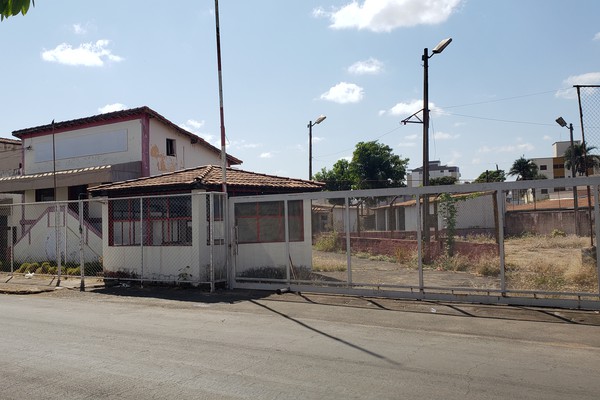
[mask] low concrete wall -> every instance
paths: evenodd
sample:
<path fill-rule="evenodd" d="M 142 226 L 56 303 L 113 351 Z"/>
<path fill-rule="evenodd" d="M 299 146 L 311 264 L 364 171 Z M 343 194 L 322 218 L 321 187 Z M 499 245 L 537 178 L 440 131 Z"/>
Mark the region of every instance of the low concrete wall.
<path fill-rule="evenodd" d="M 556 229 L 568 234 L 576 234 L 575 214 L 573 210 L 554 210 L 550 211 L 521 211 L 507 212 L 505 215 L 505 235 L 520 235 L 525 233 L 529 233 L 543 235 L 549 235 Z M 579 235 L 585 235 L 590 233 L 590 216 L 587 210 L 578 210 Z M 593 220 L 593 212 L 592 214 L 592 222 Z"/>
<path fill-rule="evenodd" d="M 354 252 L 364 252 L 376 255 L 385 255 L 395 257 L 402 253 L 411 252 L 416 252 L 418 244 L 416 240 L 356 237 L 350 237 L 351 247 Z M 474 259 L 491 255 L 495 256 L 499 254 L 498 249 L 498 245 L 494 243 L 478 243 L 455 241 L 455 254 L 459 254 Z M 440 256 L 445 250 L 443 241 L 432 241 L 430 246 L 429 257 L 434 258 Z M 340 236 L 340 241 L 343 249 L 345 250 L 345 239 Z"/>

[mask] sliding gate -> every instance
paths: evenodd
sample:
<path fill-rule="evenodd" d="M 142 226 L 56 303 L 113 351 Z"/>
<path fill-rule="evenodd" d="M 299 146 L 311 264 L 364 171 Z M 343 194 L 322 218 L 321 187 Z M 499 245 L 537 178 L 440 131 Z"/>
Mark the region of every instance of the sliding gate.
<path fill-rule="evenodd" d="M 600 309 L 599 266 L 595 251 L 598 228 L 598 188 L 600 177 L 548 180 L 335 192 L 328 192 L 229 198 L 232 249 L 229 282 L 231 288 L 307 291 L 404 298 Z"/>

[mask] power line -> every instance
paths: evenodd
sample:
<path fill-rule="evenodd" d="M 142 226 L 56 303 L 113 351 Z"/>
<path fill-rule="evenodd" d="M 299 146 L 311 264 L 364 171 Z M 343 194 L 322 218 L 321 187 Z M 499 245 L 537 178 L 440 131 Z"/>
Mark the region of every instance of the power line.
<path fill-rule="evenodd" d="M 459 105 L 455 105 L 443 107 L 438 107 L 442 109 L 457 108 L 485 104 L 493 103 L 511 100 L 522 98 L 530 97 L 539 95 L 551 93 L 555 93 L 561 90 L 572 89 L 572 87 L 566 87 L 564 88 L 547 91 L 521 95 L 514 96 L 498 99 L 483 101 L 479 102 L 469 103 Z"/>
<path fill-rule="evenodd" d="M 463 114 L 453 113 L 448 113 L 449 115 L 458 116 L 469 118 L 485 120 L 499 122 L 507 123 L 524 124 L 530 125 L 547 126 L 555 126 L 555 124 L 534 122 L 524 121 L 509 120 L 493 118 L 485 117 L 481 117 Z"/>

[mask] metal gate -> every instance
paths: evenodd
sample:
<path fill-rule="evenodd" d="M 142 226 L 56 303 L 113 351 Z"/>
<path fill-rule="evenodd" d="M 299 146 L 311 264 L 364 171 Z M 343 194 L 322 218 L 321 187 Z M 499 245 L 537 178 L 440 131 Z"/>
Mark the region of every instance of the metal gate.
<path fill-rule="evenodd" d="M 229 210 L 232 227 L 232 258 L 229 281 L 231 288 L 306 291 L 403 298 L 600 309 L 599 274 L 600 265 L 594 252 L 598 234 L 598 188 L 600 177 L 547 180 L 356 191 L 314 193 L 230 198 Z M 573 207 L 575 198 L 578 202 L 577 213 Z"/>

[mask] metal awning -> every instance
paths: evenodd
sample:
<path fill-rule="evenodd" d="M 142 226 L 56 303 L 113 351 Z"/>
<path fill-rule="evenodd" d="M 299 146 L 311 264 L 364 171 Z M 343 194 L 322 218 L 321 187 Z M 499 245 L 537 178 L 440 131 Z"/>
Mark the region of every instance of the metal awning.
<path fill-rule="evenodd" d="M 60 171 L 56 171 L 56 187 L 64 187 L 93 184 L 104 183 L 117 182 L 130 179 L 135 179 L 141 177 L 141 162 L 132 162 L 112 165 L 98 166 L 67 170 Z M 54 172 L 45 172 L 43 173 L 5 177 L 0 177 L 0 193 L 20 193 L 26 190 L 49 188 L 54 187 L 54 182 L 55 176 Z"/>

